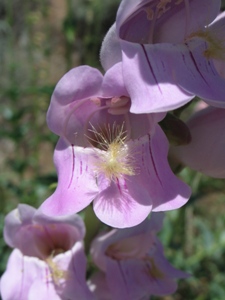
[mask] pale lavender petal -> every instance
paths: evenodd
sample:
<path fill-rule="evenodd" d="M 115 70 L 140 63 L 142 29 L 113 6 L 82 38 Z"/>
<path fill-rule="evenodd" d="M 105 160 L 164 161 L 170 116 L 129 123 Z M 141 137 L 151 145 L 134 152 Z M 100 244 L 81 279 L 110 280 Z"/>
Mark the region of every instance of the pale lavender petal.
<path fill-rule="evenodd" d="M 41 280 L 35 280 L 31 287 L 30 287 L 27 300 L 54 300 L 60 300 L 64 299 L 60 297 L 57 293 L 53 283 L 51 282 L 50 282 L 43 284 L 43 281 Z"/>
<path fill-rule="evenodd" d="M 1 278 L 1 295 L 3 299 L 11 300 L 15 300 L 15 295 L 17 295 L 17 299 L 21 299 L 28 300 L 28 296 L 29 290 L 34 280 L 43 278 L 45 278 L 41 276 L 46 276 L 46 264 L 38 259 L 37 258 L 27 257 L 23 256 L 19 250 L 15 249 L 10 256 L 8 261 L 7 268 L 5 272 Z"/>
<path fill-rule="evenodd" d="M 125 87 L 124 82 L 123 74 L 122 69 L 122 63 L 117 63 L 105 73 L 105 75 L 103 79 L 102 88 L 103 95 L 105 95 L 108 97 L 112 97 L 110 98 L 117 96 L 125 96 L 129 97 L 129 95 Z"/>
<path fill-rule="evenodd" d="M 154 34 L 154 43 L 180 43 L 184 41 L 188 36 L 202 28 L 202 29 L 214 20 L 219 12 L 220 8 L 221 1 L 219 0 L 214 1 L 208 0 L 190 0 L 188 10 L 183 9 L 179 9 L 179 5 L 176 7 L 180 10 L 176 10 L 174 14 L 170 13 L 170 17 L 169 15 L 164 22 L 159 22 L 158 26 L 157 23 Z M 184 6 L 185 7 L 184 1 L 182 1 Z"/>
<path fill-rule="evenodd" d="M 177 284 L 175 279 L 189 277 L 188 274 L 174 268 L 166 259 L 163 254 L 161 245 L 157 244 L 156 255 L 152 257 L 148 256 L 142 259 L 133 259 L 117 260 L 107 257 L 106 270 L 106 279 L 112 295 L 114 296 L 113 299 L 117 298 L 120 290 L 125 291 L 129 295 L 128 299 L 141 299 L 146 295 L 165 295 L 174 293 L 177 288 Z"/>
<path fill-rule="evenodd" d="M 123 46 L 125 46 L 123 71 L 124 69 L 125 84 L 132 100 L 131 112 L 156 111 L 170 110 L 183 105 L 191 99 L 190 94 L 188 98 L 186 93 L 192 93 L 204 98 L 207 103 L 214 106 L 225 107 L 224 92 L 225 81 L 217 72 L 212 61 L 206 59 L 203 54 L 206 49 L 206 43 L 196 38 L 183 45 L 162 44 L 156 45 L 141 45 L 129 44 L 123 41 Z M 139 84 L 142 88 L 142 93 L 137 93 L 137 84 L 134 83 L 141 77 Z M 132 73 L 125 70 L 132 65 L 137 67 Z M 154 97 L 146 100 L 146 94 L 152 95 Z M 128 52 L 133 52 L 132 56 L 128 57 Z M 135 47 L 140 49 L 134 49 Z"/>
<path fill-rule="evenodd" d="M 171 147 L 171 155 L 182 164 L 187 166 L 206 175 L 217 178 L 225 178 L 225 157 L 224 153 L 225 145 L 225 109 L 214 108 L 212 107 L 208 107 L 194 114 L 187 123 L 192 137 L 191 143 L 185 146 Z"/>
<path fill-rule="evenodd" d="M 96 96 L 99 92 L 101 85 L 103 76 L 97 69 L 86 66 L 81 66 L 71 70 L 63 76 L 61 80 L 58 83 L 54 91 L 52 96 L 50 105 L 47 114 L 47 122 L 50 129 L 55 133 L 61 136 L 65 136 L 67 132 L 66 133 L 65 125 L 68 121 L 68 116 L 77 104 L 77 102 Z"/>
<path fill-rule="evenodd" d="M 123 262 L 122 262 L 109 258 L 107 259 L 106 274 L 106 281 L 112 297 L 112 299 L 122 300 L 127 299 L 131 300 L 135 300 L 137 299 L 134 294 L 130 293 L 130 290 L 134 284 L 133 282 L 129 281 L 129 277 L 127 273 L 123 271 Z M 139 292 L 139 285 L 135 284 L 135 288 L 136 294 L 138 290 Z"/>
<path fill-rule="evenodd" d="M 92 148 L 85 148 L 77 147 L 73 145 L 68 145 L 61 137 L 56 147 L 54 155 L 54 161 L 58 175 L 58 185 L 55 192 L 41 205 L 40 209 L 44 214 L 57 216 L 67 214 L 72 214 L 78 212 L 90 204 L 98 193 L 98 188 L 95 180 L 92 160 L 94 153 Z"/>
<path fill-rule="evenodd" d="M 134 44 L 123 41 L 121 43 L 123 51 L 123 70 L 125 85 L 132 100 L 132 103 L 130 111 L 133 113 L 148 113 L 161 112 L 175 109 L 189 102 L 195 95 L 190 94 L 178 87 L 170 63 L 169 65 L 170 59 L 168 61 L 159 51 L 160 49 L 164 49 L 164 45 L 157 46 L 155 45 L 144 45 Z"/>
<path fill-rule="evenodd" d="M 109 245 L 112 244 L 117 241 L 117 237 L 119 232 L 121 231 L 123 232 L 128 229 L 123 229 L 117 230 L 119 229 L 113 229 L 106 233 L 107 232 L 104 232 L 98 235 L 92 242 L 90 250 L 90 253 L 92 257 L 93 262 L 97 265 L 99 269 L 105 272 L 106 270 L 106 257 L 105 253 Z M 135 226 L 134 228 L 138 227 L 139 226 Z"/>
<path fill-rule="evenodd" d="M 148 264 L 146 260 L 132 260 L 128 261 L 122 261 L 123 267 L 123 272 L 127 275 L 129 282 L 134 282 L 130 286 L 131 293 L 134 294 L 138 292 L 140 293 L 147 294 L 152 295 L 150 294 L 157 295 L 167 295 L 175 292 L 177 285 L 176 281 L 172 277 L 171 275 L 161 273 L 161 271 L 158 267 L 158 265 L 155 266 L 160 274 L 160 278 L 155 275 L 151 268 L 151 263 Z M 138 289 L 137 288 L 136 282 L 139 282 Z M 136 299 L 141 299 L 139 298 L 133 298 Z"/>
<path fill-rule="evenodd" d="M 156 250 L 153 254 L 151 253 L 148 254 L 153 257 L 155 264 L 163 273 L 171 279 L 175 278 L 180 279 L 185 278 L 189 278 L 190 276 L 190 274 L 186 272 L 180 270 L 173 267 L 170 263 L 165 257 L 164 255 L 164 251 L 162 243 L 160 242 L 158 238 L 156 238 L 156 246 L 157 252 Z"/>
<path fill-rule="evenodd" d="M 97 300 L 112 300 L 112 297 L 109 290 L 106 282 L 106 278 L 104 273 L 102 272 L 95 272 L 91 277 L 88 282 L 88 285 L 90 289 L 94 294 Z"/>
<path fill-rule="evenodd" d="M 28 205 L 24 204 L 19 204 L 17 209 L 14 210 L 7 215 L 5 219 L 4 234 L 4 238 L 7 244 L 12 247 L 17 248 L 25 255 L 38 257 L 41 258 L 48 252 L 49 244 L 49 240 L 45 233 L 42 225 L 33 224 L 33 219 L 36 209 Z"/>
<path fill-rule="evenodd" d="M 142 161 L 141 170 L 140 176 L 143 183 L 148 191 L 151 202 L 153 206 L 153 211 L 165 211 L 169 210 L 176 209 L 184 205 L 188 200 L 190 196 L 191 192 L 190 188 L 173 174 L 167 160 L 168 150 L 168 142 L 161 128 L 157 124 L 155 134 L 149 137 L 149 141 L 144 143 L 143 144 L 142 153 L 140 153 L 140 161 Z"/>
<path fill-rule="evenodd" d="M 207 48 L 207 44 L 204 42 L 196 38 L 187 43 L 182 47 L 174 47 L 173 52 L 170 50 L 166 47 L 163 49 L 159 50 L 159 55 L 164 53 L 166 59 L 170 59 L 171 67 L 173 66 L 177 84 L 187 91 L 187 92 L 191 92 L 204 99 L 207 104 L 218 107 L 225 107 L 224 89 L 225 83 L 225 79 L 220 76 L 216 70 L 212 60 L 205 59 L 204 52 Z M 171 55 L 169 52 L 171 51 Z"/>
<path fill-rule="evenodd" d="M 146 237 L 146 240 L 142 242 L 145 249 L 147 244 L 149 246 L 149 240 L 152 244 L 152 232 L 157 233 L 162 227 L 163 217 L 163 213 L 151 213 L 151 218 L 145 220 L 140 224 L 134 227 L 122 229 L 116 229 L 112 230 L 107 233 L 104 232 L 95 238 L 91 246 L 90 252 L 92 256 L 94 262 L 101 270 L 106 271 L 106 258 L 105 253 L 108 247 L 112 244 L 122 241 L 126 239 L 138 237 L 144 233 Z M 136 244 L 138 248 L 138 243 L 136 243 Z M 142 243 L 140 246 L 142 247 Z"/>
<path fill-rule="evenodd" d="M 104 175 L 98 177 L 98 184 L 100 192 L 94 202 L 94 210 L 99 219 L 103 222 L 113 227 L 122 228 L 134 226 L 141 223 L 145 219 L 152 209 L 155 211 L 160 211 L 176 209 L 184 205 L 188 200 L 191 193 L 190 188 L 173 174 L 167 161 L 168 149 L 168 142 L 163 132 L 157 124 L 154 134 L 139 139 L 128 143 L 133 152 L 134 168 L 136 173 L 132 176 L 124 176 L 113 181 L 107 180 Z"/>
<path fill-rule="evenodd" d="M 143 282 L 142 284 L 144 268 L 144 262 L 140 271 L 141 262 L 138 260 L 125 260 L 119 261 L 109 258 L 108 257 L 107 262 L 106 280 L 112 296 L 112 299 L 116 299 L 120 300 L 126 299 L 133 300 L 142 299 L 146 295 L 146 291 L 143 287 Z M 149 281 L 148 284 L 150 285 L 153 283 Z M 149 292 L 149 297 L 151 295 Z"/>
<path fill-rule="evenodd" d="M 145 221 L 138 226 L 126 229 L 115 229 L 105 234 L 103 233 L 96 237 L 91 246 L 91 254 L 93 261 L 106 275 L 106 283 L 111 295 L 112 299 L 146 299 L 152 295 L 164 295 L 172 293 L 176 290 L 177 286 L 175 279 L 184 278 L 188 277 L 189 275 L 174 268 L 164 257 L 162 244 L 158 240 L 155 234 L 161 228 L 162 214 L 153 214 L 153 218 Z M 138 250 L 144 248 L 143 252 Z"/>
<path fill-rule="evenodd" d="M 22 251 L 23 255 L 37 257 L 41 259 L 45 259 L 55 247 L 67 250 L 71 248 L 77 240 L 81 240 L 84 238 L 85 230 L 83 220 L 77 215 L 58 217 L 50 217 L 39 213 L 38 215 L 35 209 L 25 204 L 19 204 L 18 208 L 9 213 L 5 218 L 4 235 L 6 242 L 12 247 L 20 249 Z"/>
<path fill-rule="evenodd" d="M 114 23 L 105 36 L 101 47 L 100 54 L 100 60 L 103 67 L 106 72 L 109 69 L 115 64 L 121 61 L 122 59 L 122 54 L 121 50 L 120 41 L 116 33 L 116 28 L 115 23 Z"/>
<path fill-rule="evenodd" d="M 57 236 L 59 232 L 68 232 L 66 233 L 70 238 L 71 236 L 71 242 L 73 239 L 73 243 L 74 245 L 74 240 L 78 241 L 79 240 L 83 240 L 83 239 L 85 235 L 85 226 L 83 220 L 79 215 L 75 214 L 71 215 L 55 216 L 51 216 L 43 214 L 41 211 L 37 210 L 34 217 L 33 222 L 36 223 L 42 224 L 46 229 L 49 227 L 50 234 Z"/>
<path fill-rule="evenodd" d="M 176 43 L 180 43 L 184 41 L 185 37 L 189 36 L 192 32 L 196 31 L 212 22 L 214 18 L 216 18 L 220 8 L 220 0 L 213 1 L 209 0 L 188 1 L 186 4 L 185 1 L 168 3 L 165 6 L 166 12 L 155 20 L 153 16 L 154 14 L 155 8 L 159 1 L 134 1 L 129 1 L 123 0 L 120 5 L 117 15 L 116 23 L 117 35 L 122 39 L 139 43 L 161 43 L 165 42 Z M 151 39 L 149 36 L 152 30 L 152 34 Z M 152 16 L 148 15 L 151 11 Z"/>
<path fill-rule="evenodd" d="M 216 70 L 221 77 L 225 79 L 225 61 L 217 59 L 213 59 L 213 63 Z"/>
<path fill-rule="evenodd" d="M 190 275 L 173 267 L 168 261 L 165 257 L 163 253 L 163 247 L 157 238 L 156 243 L 156 250 L 153 255 L 151 252 L 149 256 L 149 261 L 148 265 L 144 264 L 144 261 L 138 265 L 134 260 L 132 264 L 136 265 L 137 273 L 139 272 L 140 279 L 143 275 L 141 282 L 143 283 L 143 288 L 150 293 L 150 292 L 155 295 L 164 295 L 171 294 L 175 292 L 177 288 L 177 284 L 175 279 L 188 278 Z M 142 272 L 145 268 L 146 272 Z"/>
<path fill-rule="evenodd" d="M 72 299 L 70 300 L 76 299 L 93 300 L 94 298 L 87 285 L 85 276 L 86 270 L 86 257 L 84 252 L 83 243 L 78 241 L 71 250 L 65 253 L 57 255 L 53 260 L 57 265 L 60 269 L 65 270 L 65 277 L 61 284 L 59 284 L 58 290 L 61 295 L 66 299 Z"/>
<path fill-rule="evenodd" d="M 8 214 L 5 219 L 4 235 L 4 239 L 9 246 L 12 247 L 17 247 L 18 245 L 18 233 L 22 227 L 26 224 L 27 225 L 32 224 L 32 220 L 34 215 L 36 211 L 36 209 L 28 205 L 24 204 L 19 204 L 17 209 L 15 209 Z"/>
<path fill-rule="evenodd" d="M 113 227 L 122 228 L 134 226 L 140 223 L 147 217 L 151 210 L 152 206 L 149 200 L 148 194 L 146 190 L 142 186 L 141 182 L 136 182 L 138 176 L 133 176 L 126 179 L 124 178 L 119 179 L 110 183 L 106 178 L 99 176 L 98 180 L 98 184 L 100 189 L 100 193 L 96 198 L 93 203 L 93 207 L 97 217 L 103 222 Z"/>
<path fill-rule="evenodd" d="M 123 0 L 124 1 L 121 1 L 117 14 L 116 24 L 117 26 L 117 33 L 119 37 L 119 29 L 124 22 L 139 8 L 143 5 L 146 0 L 131 0 L 127 1 Z M 153 0 L 150 0 L 146 2 L 150 2 L 149 3 L 153 2 Z"/>

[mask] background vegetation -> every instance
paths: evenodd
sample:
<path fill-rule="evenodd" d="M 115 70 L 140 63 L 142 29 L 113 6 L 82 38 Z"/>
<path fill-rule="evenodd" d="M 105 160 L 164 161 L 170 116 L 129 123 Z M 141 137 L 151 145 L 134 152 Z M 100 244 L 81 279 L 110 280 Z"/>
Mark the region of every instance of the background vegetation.
<path fill-rule="evenodd" d="M 2 233 L 4 216 L 19 203 L 26 203 L 38 207 L 54 190 L 57 179 L 52 161 L 52 156 L 57 137 L 48 130 L 45 120 L 46 113 L 54 86 L 66 71 L 80 64 L 87 64 L 101 68 L 98 60 L 100 45 L 105 33 L 114 21 L 119 0 L 22 0 L 0 0 L 0 113 L 0 229 Z M 187 169 L 180 174 L 193 188 L 193 195 L 189 203 L 182 209 L 167 213 L 163 229 L 160 235 L 168 259 L 177 267 L 187 271 L 192 275 L 189 280 L 180 281 L 178 291 L 172 296 L 151 299 L 170 299 L 221 300 L 225 299 L 225 217 L 224 213 L 225 197 L 225 188 L 223 180 L 213 180 Z M 0 273 L 4 272 L 10 250 L 1 237 L 0 242 Z"/>

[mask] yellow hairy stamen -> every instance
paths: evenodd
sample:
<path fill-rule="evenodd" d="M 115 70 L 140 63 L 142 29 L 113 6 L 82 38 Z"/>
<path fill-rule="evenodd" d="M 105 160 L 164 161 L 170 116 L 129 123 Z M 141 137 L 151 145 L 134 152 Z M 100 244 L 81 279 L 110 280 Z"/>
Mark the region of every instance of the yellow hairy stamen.
<path fill-rule="evenodd" d="M 200 30 L 193 33 L 189 36 L 189 38 L 198 37 L 203 39 L 207 42 L 208 46 L 208 47 L 204 52 L 204 56 L 208 59 L 225 59 L 225 45 L 223 40 L 216 35 L 213 31 L 206 28 L 205 30 Z"/>
<path fill-rule="evenodd" d="M 132 165 L 131 166 L 128 157 L 129 159 L 129 150 L 126 144 L 124 144 L 120 139 L 119 141 L 115 140 L 110 144 L 108 146 L 108 150 L 102 155 L 101 160 L 98 165 L 99 170 L 103 172 L 108 179 L 113 180 L 117 178 L 118 178 L 122 175 L 127 175 L 131 176 L 135 174 Z"/>
<path fill-rule="evenodd" d="M 51 276 L 55 284 L 57 285 L 59 284 L 61 279 L 68 279 L 68 271 L 62 270 L 53 260 L 54 254 L 55 256 L 54 250 L 51 255 L 46 259 L 46 263 L 48 264 L 50 270 Z"/>
<path fill-rule="evenodd" d="M 97 145 L 102 151 L 98 151 L 98 159 L 96 163 L 97 171 L 99 173 L 103 173 L 109 179 L 114 181 L 115 180 L 123 175 L 127 175 L 130 176 L 135 175 L 133 164 L 133 160 L 128 146 L 126 143 L 126 135 L 123 129 L 123 125 L 121 126 L 116 126 L 114 123 L 111 129 L 111 126 L 105 127 L 105 131 L 97 132 L 94 127 L 92 131 L 95 136 L 95 141 L 99 145 Z"/>

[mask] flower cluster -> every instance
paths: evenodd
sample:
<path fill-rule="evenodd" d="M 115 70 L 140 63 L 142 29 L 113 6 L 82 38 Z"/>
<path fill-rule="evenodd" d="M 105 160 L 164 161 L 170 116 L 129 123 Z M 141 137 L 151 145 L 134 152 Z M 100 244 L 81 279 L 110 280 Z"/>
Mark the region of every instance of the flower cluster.
<path fill-rule="evenodd" d="M 225 178 L 224 141 L 225 75 L 224 71 L 225 45 L 225 13 L 219 14 L 221 4 L 220 0 L 121 0 L 116 19 L 103 41 L 100 55 L 105 74 L 89 66 L 79 66 L 66 73 L 55 87 L 47 114 L 47 123 L 51 131 L 58 135 L 59 139 L 54 152 L 54 162 L 58 176 L 58 184 L 56 190 L 37 210 L 27 205 L 20 204 L 17 209 L 8 214 L 5 220 L 4 237 L 7 244 L 14 249 L 9 259 L 7 268 L 1 279 L 0 289 L 3 300 L 34 300 L 38 299 L 87 300 L 137 300 L 150 299 L 151 295 L 168 295 L 176 290 L 176 279 L 185 278 L 187 274 L 172 267 L 164 256 L 163 247 L 156 235 L 162 226 L 163 212 L 180 208 L 188 201 L 191 195 L 191 188 L 173 173 L 180 165 L 189 167 L 213 177 Z M 192 103 L 196 96 L 202 99 L 205 108 L 196 108 L 186 125 L 173 111 L 183 110 L 185 104 Z M 78 213 L 88 207 L 93 207 L 93 216 L 86 218 L 87 233 L 85 238 L 85 225 Z M 90 250 L 89 257 L 93 264 L 86 279 L 86 255 L 84 249 L 84 236 L 86 253 Z M 100 221 L 105 224 L 104 231 L 97 230 L 94 234 L 88 231 Z"/>

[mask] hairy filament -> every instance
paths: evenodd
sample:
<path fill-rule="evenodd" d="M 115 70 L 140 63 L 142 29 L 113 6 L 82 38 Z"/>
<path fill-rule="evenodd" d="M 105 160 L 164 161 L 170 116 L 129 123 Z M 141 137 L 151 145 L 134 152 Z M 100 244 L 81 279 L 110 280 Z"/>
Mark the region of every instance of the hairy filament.
<path fill-rule="evenodd" d="M 64 270 L 63 270 L 53 261 L 52 256 L 51 254 L 46 260 L 46 264 L 47 263 L 50 270 L 51 276 L 53 280 L 56 285 L 59 285 L 61 279 L 65 279 L 64 280 L 68 278 L 68 271 Z"/>
<path fill-rule="evenodd" d="M 89 130 L 94 134 L 94 138 L 89 138 L 95 143 L 96 147 L 100 149 L 97 153 L 96 167 L 97 173 L 103 173 L 109 180 L 114 181 L 124 175 L 131 176 L 135 174 L 133 163 L 133 159 L 128 146 L 126 142 L 127 138 L 126 132 L 123 129 L 124 125 L 117 125 L 114 123 L 112 127 L 108 124 L 103 130 L 97 131 L 92 125 L 92 130 Z"/>
<path fill-rule="evenodd" d="M 101 107 L 90 114 L 85 122 L 84 127 L 84 131 L 85 135 L 89 138 L 87 139 L 92 139 L 88 137 L 88 131 L 92 131 L 89 129 L 88 128 L 89 124 L 90 124 L 93 130 L 93 128 L 94 128 L 91 124 L 90 121 L 93 116 L 98 112 L 102 110 L 108 109 L 108 106 L 103 106 Z"/>
<path fill-rule="evenodd" d="M 225 45 L 223 39 L 218 36 L 214 31 L 207 28 L 204 30 L 200 30 L 193 33 L 188 37 L 191 38 L 196 37 L 201 38 L 207 42 L 207 49 L 203 52 L 204 56 L 208 59 L 219 59 L 224 60 L 225 58 Z"/>

